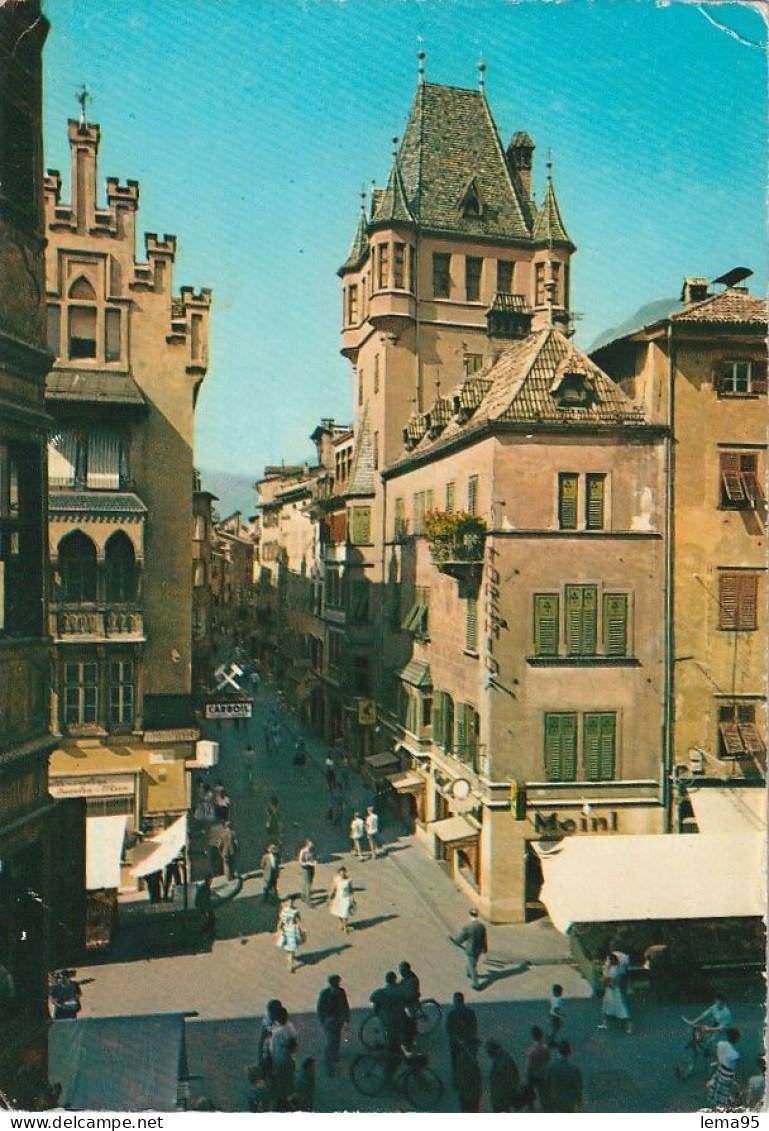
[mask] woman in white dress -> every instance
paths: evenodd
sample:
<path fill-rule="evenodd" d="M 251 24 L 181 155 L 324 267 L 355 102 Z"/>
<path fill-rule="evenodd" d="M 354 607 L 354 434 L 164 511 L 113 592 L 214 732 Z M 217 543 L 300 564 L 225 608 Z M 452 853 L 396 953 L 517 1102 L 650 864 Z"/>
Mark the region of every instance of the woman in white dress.
<path fill-rule="evenodd" d="M 276 929 L 276 945 L 286 953 L 289 971 L 293 973 L 296 968 L 297 951 L 305 940 L 305 934 L 301 921 L 300 913 L 294 904 L 293 896 L 284 901 L 279 914 Z"/>
<path fill-rule="evenodd" d="M 612 952 L 607 955 L 602 971 L 604 990 L 602 1005 L 602 1019 L 598 1029 L 608 1029 L 608 1018 L 612 1017 L 624 1022 L 627 1033 L 632 1033 L 632 1024 L 628 1008 L 621 988 L 622 970 L 617 955 Z"/>
<path fill-rule="evenodd" d="M 346 868 L 343 866 L 338 869 L 329 897 L 329 912 L 340 920 L 340 928 L 345 934 L 349 933 L 349 918 L 355 907 L 352 882 L 349 877 Z"/>

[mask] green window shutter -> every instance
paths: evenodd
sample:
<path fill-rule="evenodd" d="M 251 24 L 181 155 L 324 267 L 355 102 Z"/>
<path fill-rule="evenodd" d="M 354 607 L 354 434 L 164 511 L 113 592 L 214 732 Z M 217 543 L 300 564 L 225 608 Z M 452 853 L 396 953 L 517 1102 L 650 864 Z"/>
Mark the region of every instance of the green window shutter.
<path fill-rule="evenodd" d="M 603 599 L 603 639 L 605 654 L 612 656 L 625 656 L 627 652 L 627 623 L 628 601 L 627 594 L 620 594 L 606 593 Z"/>
<path fill-rule="evenodd" d="M 473 515 L 477 514 L 478 506 L 478 475 L 471 475 L 468 480 L 468 498 L 467 509 L 469 514 Z"/>
<path fill-rule="evenodd" d="M 600 771 L 602 780 L 610 780 L 614 778 L 615 774 L 616 746 L 616 717 L 614 713 L 606 713 L 601 716 L 601 760 Z"/>
<path fill-rule="evenodd" d="M 425 513 L 433 510 L 434 506 L 434 493 L 432 487 L 424 492 L 424 507 Z"/>
<path fill-rule="evenodd" d="M 577 713 L 570 713 L 561 715 L 561 746 L 562 780 L 572 781 L 576 780 L 577 758 Z"/>
<path fill-rule="evenodd" d="M 601 716 L 597 714 L 585 714 L 583 720 L 583 765 L 585 777 L 588 781 L 598 781 L 601 777 L 600 771 L 601 763 Z"/>
<path fill-rule="evenodd" d="M 567 585 L 565 589 L 565 634 L 566 648 L 568 655 L 580 655 L 584 654 L 582 633 L 583 617 L 583 587 Z"/>
<path fill-rule="evenodd" d="M 371 508 L 366 506 L 353 507 L 352 516 L 352 542 L 357 545 L 366 544 L 370 542 L 371 526 Z"/>
<path fill-rule="evenodd" d="M 444 703 L 444 719 L 443 748 L 446 753 L 452 753 L 454 746 L 454 703 L 452 697 L 446 692 Z"/>
<path fill-rule="evenodd" d="M 545 774 L 547 781 L 554 781 L 561 780 L 561 716 L 556 714 L 545 714 L 544 752 Z"/>
<path fill-rule="evenodd" d="M 604 530 L 604 513 L 605 479 L 604 474 L 587 474 L 586 479 L 586 529 L 591 530 Z"/>
<path fill-rule="evenodd" d="M 456 753 L 460 760 L 466 761 L 468 752 L 467 745 L 467 704 L 461 703 L 457 705 L 456 714 Z"/>
<path fill-rule="evenodd" d="M 558 477 L 558 518 L 560 530 L 577 530 L 578 503 L 578 476 L 574 473 L 560 473 Z"/>
<path fill-rule="evenodd" d="M 443 741 L 444 721 L 445 717 L 444 706 L 444 697 L 445 693 L 441 691 L 435 691 L 433 697 L 432 720 L 432 735 L 433 741 L 436 746 L 443 746 Z"/>
<path fill-rule="evenodd" d="M 595 655 L 597 648 L 597 619 L 598 595 L 596 586 L 584 586 L 582 590 L 582 627 L 583 655 Z"/>
<path fill-rule="evenodd" d="M 534 648 L 536 656 L 554 656 L 558 655 L 559 633 L 559 599 L 557 594 L 534 594 Z"/>
<path fill-rule="evenodd" d="M 547 781 L 572 781 L 576 779 L 577 713 L 546 713 L 545 717 L 544 738 L 544 751 L 545 773 Z"/>
<path fill-rule="evenodd" d="M 404 537 L 406 531 L 405 526 L 405 507 L 403 498 L 396 498 L 394 505 L 394 540 L 397 541 Z"/>
<path fill-rule="evenodd" d="M 445 510 L 450 513 L 453 512 L 455 504 L 455 484 L 453 481 L 446 484 L 445 495 Z"/>
<path fill-rule="evenodd" d="M 466 637 L 465 646 L 467 651 L 474 652 L 477 650 L 477 599 L 474 597 L 468 597 L 466 603 Z"/>

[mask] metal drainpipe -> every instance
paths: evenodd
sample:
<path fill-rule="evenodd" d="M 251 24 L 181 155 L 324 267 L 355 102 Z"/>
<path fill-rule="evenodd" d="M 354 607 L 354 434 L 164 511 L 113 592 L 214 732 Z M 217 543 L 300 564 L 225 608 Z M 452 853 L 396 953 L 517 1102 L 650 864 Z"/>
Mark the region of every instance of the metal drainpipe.
<path fill-rule="evenodd" d="M 665 440 L 665 539 L 664 562 L 664 657 L 662 761 L 662 799 L 665 810 L 665 832 L 671 832 L 671 821 L 670 794 L 672 767 L 672 733 L 673 645 L 673 508 L 674 486 L 674 416 L 675 402 L 674 393 L 675 359 L 672 321 L 668 320 L 667 333 L 668 361 L 667 417 L 668 433 Z"/>
<path fill-rule="evenodd" d="M 386 610 L 384 602 L 386 585 L 386 531 L 387 509 L 387 481 L 380 475 L 382 505 L 381 532 L 381 565 L 379 615 L 379 662 L 377 666 L 377 674 L 383 673 L 384 668 L 383 660 L 385 653 L 385 630 Z M 379 725 L 380 708 L 383 698 L 381 685 L 377 685 L 376 689 L 378 693 L 376 698 L 377 708 L 377 725 Z M 379 753 L 375 730 L 373 753 Z"/>

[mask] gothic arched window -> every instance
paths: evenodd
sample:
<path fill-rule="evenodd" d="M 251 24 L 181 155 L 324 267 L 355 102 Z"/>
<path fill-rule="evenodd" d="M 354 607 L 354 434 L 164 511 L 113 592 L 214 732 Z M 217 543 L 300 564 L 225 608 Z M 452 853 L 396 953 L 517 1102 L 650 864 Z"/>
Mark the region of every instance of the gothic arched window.
<path fill-rule="evenodd" d="M 63 601 L 69 603 L 78 603 L 95 602 L 97 593 L 97 558 L 96 549 L 91 539 L 78 530 L 64 537 L 59 546 L 59 563 Z"/>
<path fill-rule="evenodd" d="M 130 539 L 122 532 L 118 532 L 111 536 L 106 545 L 105 556 L 106 596 L 108 602 L 122 603 L 132 601 L 136 594 L 136 574 L 134 549 Z"/>

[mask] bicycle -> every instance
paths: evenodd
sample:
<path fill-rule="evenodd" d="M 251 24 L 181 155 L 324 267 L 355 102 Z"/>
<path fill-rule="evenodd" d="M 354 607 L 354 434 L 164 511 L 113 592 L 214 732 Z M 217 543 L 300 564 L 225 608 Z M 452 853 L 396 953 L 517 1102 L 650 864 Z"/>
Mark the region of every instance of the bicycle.
<path fill-rule="evenodd" d="M 683 1081 L 692 1076 L 699 1062 L 705 1067 L 711 1064 L 713 1054 L 711 1044 L 712 1032 L 682 1016 L 683 1021 L 689 1026 L 689 1032 L 683 1048 L 676 1058 L 674 1065 L 675 1074 L 679 1081 Z"/>
<path fill-rule="evenodd" d="M 435 1111 L 443 1093 L 443 1083 L 436 1073 L 429 1067 L 427 1055 L 420 1053 L 405 1054 L 393 1073 L 387 1057 L 369 1053 L 362 1053 L 354 1060 L 351 1067 L 351 1077 L 356 1088 L 363 1094 L 370 1097 L 377 1096 L 384 1092 L 389 1082 L 393 1083 L 397 1091 L 405 1096 L 416 1110 Z"/>
<path fill-rule="evenodd" d="M 417 1034 L 421 1036 L 427 1036 L 434 1032 L 440 1025 L 442 1018 L 442 1010 L 438 1002 L 434 999 L 423 999 L 418 1002 L 415 1011 Z M 373 1011 L 360 1025 L 359 1036 L 363 1046 L 372 1051 L 381 1051 L 385 1046 L 385 1036 L 384 1027 L 378 1015 Z"/>

